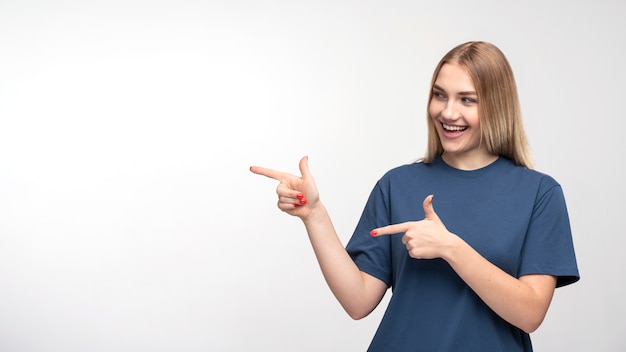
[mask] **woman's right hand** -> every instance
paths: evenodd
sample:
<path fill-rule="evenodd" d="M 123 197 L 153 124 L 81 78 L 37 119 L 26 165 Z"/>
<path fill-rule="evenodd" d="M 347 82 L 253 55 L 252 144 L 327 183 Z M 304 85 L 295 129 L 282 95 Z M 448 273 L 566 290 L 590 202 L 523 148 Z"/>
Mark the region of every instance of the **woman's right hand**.
<path fill-rule="evenodd" d="M 299 167 L 301 176 L 294 175 L 258 166 L 251 166 L 250 171 L 256 174 L 262 175 L 279 181 L 276 191 L 278 198 L 278 208 L 291 215 L 299 217 L 304 220 L 307 218 L 319 203 L 319 193 L 317 187 L 308 167 L 308 157 L 306 156 L 300 160 Z"/>
<path fill-rule="evenodd" d="M 324 277 L 333 293 L 343 307 L 353 319 L 360 319 L 366 316 L 379 304 L 387 289 L 387 284 L 379 279 L 366 273 L 361 272 L 347 252 L 344 246 L 337 235 L 331 220 L 325 208 L 319 198 L 317 187 L 308 168 L 308 157 L 302 157 L 299 165 L 301 177 L 257 166 L 249 167 L 253 173 L 265 176 L 276 180 L 280 182 L 276 190 L 278 197 L 278 206 L 282 211 L 301 218 L 305 225 L 310 240 Z"/>

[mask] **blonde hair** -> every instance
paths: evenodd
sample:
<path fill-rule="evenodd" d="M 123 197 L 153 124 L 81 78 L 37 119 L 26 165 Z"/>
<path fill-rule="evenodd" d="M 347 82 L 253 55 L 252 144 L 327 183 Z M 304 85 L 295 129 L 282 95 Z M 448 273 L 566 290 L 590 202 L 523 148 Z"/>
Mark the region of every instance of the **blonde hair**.
<path fill-rule="evenodd" d="M 443 65 L 447 63 L 454 63 L 463 66 L 472 78 L 477 93 L 482 142 L 486 144 L 488 151 L 512 160 L 515 164 L 531 168 L 533 167 L 529 147 L 523 125 L 517 89 L 513 72 L 504 54 L 494 45 L 486 42 L 474 41 L 459 45 L 447 53 L 441 60 L 434 71 L 429 94 L 428 106 L 433 98 L 433 86 Z M 431 162 L 443 153 L 443 147 L 432 119 L 427 112 L 428 130 L 428 141 L 426 154 L 422 161 L 427 163 Z"/>

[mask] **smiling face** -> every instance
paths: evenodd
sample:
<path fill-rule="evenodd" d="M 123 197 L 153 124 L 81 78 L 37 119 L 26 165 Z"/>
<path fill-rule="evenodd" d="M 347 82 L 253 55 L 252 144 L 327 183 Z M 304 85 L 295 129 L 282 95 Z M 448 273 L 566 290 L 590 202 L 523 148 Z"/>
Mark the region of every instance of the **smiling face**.
<path fill-rule="evenodd" d="M 473 80 L 463 66 L 453 63 L 446 63 L 441 68 L 432 89 L 432 98 L 430 102 L 428 111 L 438 133 L 443 149 L 442 157 L 449 165 L 460 169 L 469 170 L 483 167 L 494 161 L 498 157 L 488 152 L 486 145 L 481 142 L 481 136 L 479 112 L 478 106 L 479 102 Z"/>

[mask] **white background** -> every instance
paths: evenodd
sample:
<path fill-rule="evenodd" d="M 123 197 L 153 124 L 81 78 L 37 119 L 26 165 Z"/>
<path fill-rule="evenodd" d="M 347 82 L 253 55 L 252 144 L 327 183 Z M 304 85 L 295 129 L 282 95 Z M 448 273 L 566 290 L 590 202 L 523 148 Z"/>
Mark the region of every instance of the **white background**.
<path fill-rule="evenodd" d="M 469 40 L 487 40 L 500 47 L 512 63 L 518 82 L 525 122 L 538 169 L 555 177 L 563 186 L 569 208 L 582 281 L 558 290 L 544 324 L 532 335 L 536 351 L 625 351 L 624 208 L 624 83 L 626 79 L 626 5 L 618 0 L 580 1 L 289 1 L 285 0 L 177 1 L 56 1 L 0 0 L 0 351 L 365 351 L 389 298 L 368 318 L 354 322 L 344 313 L 324 283 L 301 223 L 276 209 L 275 182 L 247 171 L 251 164 L 297 173 L 300 156 L 309 155 L 312 171 L 344 244 L 349 238 L 372 186 L 386 170 L 422 157 L 426 142 L 425 113 L 429 82 L 436 63 L 451 47 Z"/>

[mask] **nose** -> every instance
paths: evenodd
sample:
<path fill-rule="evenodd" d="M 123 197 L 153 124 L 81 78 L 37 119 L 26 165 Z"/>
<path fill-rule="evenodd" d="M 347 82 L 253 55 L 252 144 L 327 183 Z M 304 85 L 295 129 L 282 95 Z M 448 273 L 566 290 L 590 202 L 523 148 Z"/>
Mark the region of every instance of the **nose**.
<path fill-rule="evenodd" d="M 448 120 L 455 120 L 459 118 L 460 114 L 457 109 L 453 100 L 451 99 L 450 99 L 446 101 L 446 106 L 445 104 L 444 108 L 441 113 L 442 117 Z"/>

